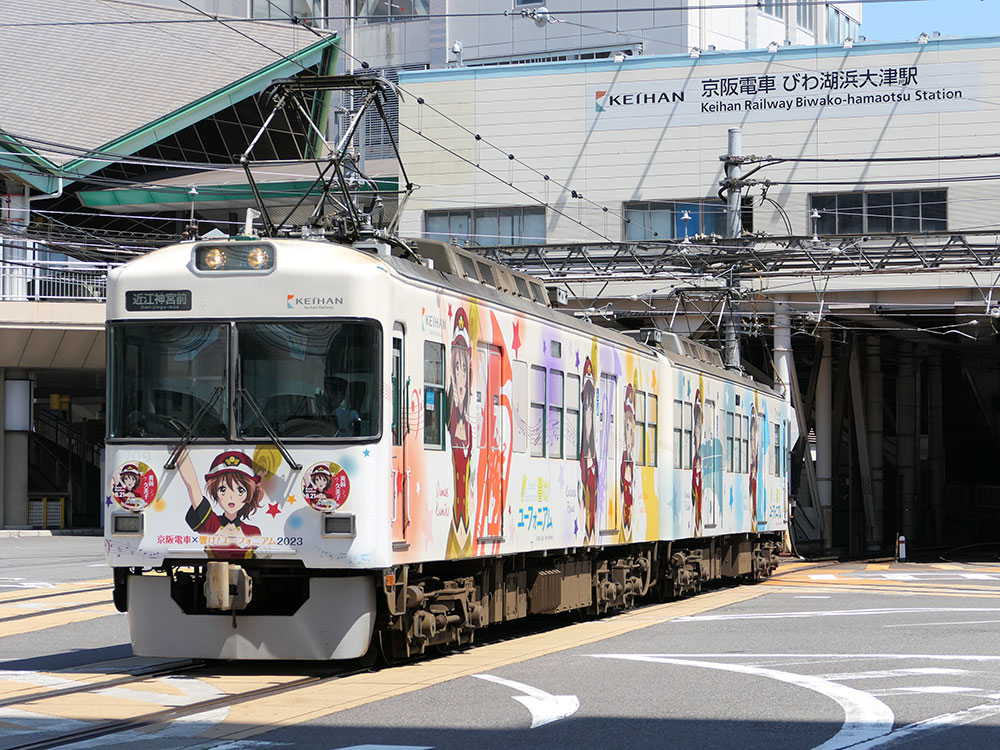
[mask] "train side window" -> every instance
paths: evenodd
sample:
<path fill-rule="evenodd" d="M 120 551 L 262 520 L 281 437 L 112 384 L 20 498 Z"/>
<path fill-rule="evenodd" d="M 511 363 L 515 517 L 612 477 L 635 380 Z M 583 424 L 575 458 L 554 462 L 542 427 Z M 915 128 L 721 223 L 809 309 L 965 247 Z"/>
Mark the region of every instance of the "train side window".
<path fill-rule="evenodd" d="M 646 397 L 646 426 L 645 465 L 654 467 L 657 466 L 658 456 L 658 416 L 657 412 L 658 404 L 658 396 L 649 393 Z"/>
<path fill-rule="evenodd" d="M 531 456 L 541 457 L 545 455 L 545 420 L 546 398 L 546 371 L 544 367 L 531 366 L 529 389 L 529 434 L 531 450 Z"/>
<path fill-rule="evenodd" d="M 684 402 L 683 407 L 683 435 L 682 444 L 684 461 L 683 462 L 683 469 L 690 469 L 692 465 L 693 424 L 693 402 Z"/>
<path fill-rule="evenodd" d="M 518 453 L 526 453 L 528 442 L 527 382 L 527 365 L 525 361 L 515 360 L 512 363 L 513 389 L 513 450 Z"/>
<path fill-rule="evenodd" d="M 444 344 L 438 342 L 424 341 L 424 444 L 429 447 L 444 448 L 444 397 L 445 389 Z"/>
<path fill-rule="evenodd" d="M 772 425 L 773 443 L 772 470 L 773 476 L 780 476 L 780 424 L 775 421 Z"/>
<path fill-rule="evenodd" d="M 734 413 L 727 410 L 724 414 L 724 447 L 723 456 L 724 470 L 730 472 L 734 471 Z"/>
<path fill-rule="evenodd" d="M 548 419 L 546 427 L 546 454 L 552 458 L 562 458 L 563 454 L 564 376 L 562 371 L 552 369 L 548 374 L 547 400 L 548 406 Z"/>
<path fill-rule="evenodd" d="M 644 465 L 646 457 L 645 402 L 645 393 L 641 391 L 635 391 L 634 414 L 635 428 L 634 432 L 635 442 L 632 448 L 633 460 L 635 465 Z"/>
<path fill-rule="evenodd" d="M 742 469 L 743 473 L 749 473 L 750 465 L 750 443 L 749 416 L 743 416 L 742 419 Z"/>
<path fill-rule="evenodd" d="M 683 402 L 679 400 L 674 400 L 673 405 L 673 438 L 674 468 L 679 469 L 683 467 L 683 460 L 682 441 L 683 437 L 682 426 Z"/>
<path fill-rule="evenodd" d="M 403 371 L 403 342 L 401 338 L 394 337 L 392 347 L 392 435 L 393 445 L 398 446 L 402 445 L 403 439 L 403 406 L 404 400 L 402 391 L 404 386 L 402 381 Z"/>
<path fill-rule="evenodd" d="M 566 376 L 565 399 L 565 422 L 564 427 L 565 441 L 565 457 L 572 460 L 579 459 L 580 404 L 580 375 L 570 374 Z"/>

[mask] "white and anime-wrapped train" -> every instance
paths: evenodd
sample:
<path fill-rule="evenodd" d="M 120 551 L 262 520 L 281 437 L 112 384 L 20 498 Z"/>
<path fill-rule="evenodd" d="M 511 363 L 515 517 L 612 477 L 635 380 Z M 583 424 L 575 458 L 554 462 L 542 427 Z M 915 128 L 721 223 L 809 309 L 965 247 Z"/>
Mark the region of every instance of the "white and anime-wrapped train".
<path fill-rule="evenodd" d="M 134 652 L 139 655 L 214 658 L 345 659 L 363 656 L 378 645 L 390 659 L 420 653 L 429 645 L 469 642 L 480 627 L 529 615 L 579 609 L 595 613 L 627 607 L 646 593 L 672 596 L 695 592 L 713 577 L 756 579 L 773 572 L 788 516 L 790 412 L 778 394 L 723 366 L 716 352 L 666 333 L 656 348 L 554 310 L 537 280 L 457 248 L 426 242 L 418 260 L 311 239 L 241 239 L 171 245 L 113 271 L 108 284 L 108 420 L 105 499 L 107 555 L 114 572 L 116 606 L 128 613 Z"/>

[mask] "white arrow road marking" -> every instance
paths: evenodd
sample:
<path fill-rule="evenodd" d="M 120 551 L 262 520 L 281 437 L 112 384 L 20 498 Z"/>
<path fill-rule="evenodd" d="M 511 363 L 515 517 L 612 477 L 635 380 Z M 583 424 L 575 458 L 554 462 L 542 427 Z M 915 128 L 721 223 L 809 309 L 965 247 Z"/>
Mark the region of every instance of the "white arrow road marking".
<path fill-rule="evenodd" d="M 474 677 L 506 686 L 526 694 L 511 697 L 521 703 L 529 710 L 532 716 L 532 729 L 567 717 L 575 713 L 581 707 L 577 695 L 554 695 L 522 683 L 487 674 L 475 674 Z"/>
<path fill-rule="evenodd" d="M 653 655 L 603 654 L 594 657 L 697 667 L 765 677 L 814 691 L 832 699 L 844 709 L 844 722 L 839 732 L 814 750 L 835 750 L 874 740 L 890 733 L 894 722 L 894 713 L 887 705 L 868 693 L 814 676 L 798 674 L 749 665 L 731 664 L 671 658 Z"/>

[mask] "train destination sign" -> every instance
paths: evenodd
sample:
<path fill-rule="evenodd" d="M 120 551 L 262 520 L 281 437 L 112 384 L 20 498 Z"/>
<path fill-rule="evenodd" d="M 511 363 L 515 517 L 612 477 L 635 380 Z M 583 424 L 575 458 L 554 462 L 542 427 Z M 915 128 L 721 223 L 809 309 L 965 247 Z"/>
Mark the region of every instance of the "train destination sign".
<path fill-rule="evenodd" d="M 844 117 L 885 116 L 979 109 L 979 64 L 971 63 L 888 64 L 830 68 L 810 66 L 771 68 L 757 74 L 739 73 L 663 80 L 615 82 L 588 86 L 587 93 L 590 126 L 599 130 L 676 127 L 713 124 L 813 119 L 819 117 Z"/>
<path fill-rule="evenodd" d="M 192 294 L 190 290 L 159 290 L 139 291 L 133 290 L 126 292 L 126 310 L 132 312 L 188 311 L 192 309 Z"/>

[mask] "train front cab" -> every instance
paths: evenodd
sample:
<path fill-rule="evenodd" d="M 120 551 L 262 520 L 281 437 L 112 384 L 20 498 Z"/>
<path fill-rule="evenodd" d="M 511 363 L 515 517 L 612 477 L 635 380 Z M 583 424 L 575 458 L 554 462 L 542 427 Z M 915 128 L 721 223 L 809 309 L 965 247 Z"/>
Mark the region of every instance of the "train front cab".
<path fill-rule="evenodd" d="M 230 276 L 191 269 L 202 245 L 173 246 L 141 258 L 115 273 L 108 286 L 109 414 L 106 533 L 109 563 L 115 570 L 115 603 L 128 613 L 134 653 L 158 657 L 339 660 L 360 657 L 368 651 L 376 619 L 375 570 L 388 566 L 391 545 L 389 520 L 391 415 L 386 384 L 391 367 L 391 336 L 377 311 L 388 276 L 375 257 L 327 244 L 275 241 L 266 247 L 277 252 L 277 275 L 239 271 Z M 210 562 L 221 563 L 237 584 L 243 570 L 249 575 L 252 599 L 246 609 L 209 606 L 217 587 L 206 596 Z M 212 480 L 241 473 L 261 490 L 254 511 L 228 519 Z M 138 289 L 184 290 L 189 310 L 133 309 Z M 338 381 L 358 399 L 347 428 L 335 421 L 348 396 L 334 394 Z M 231 258 L 243 245 L 219 243 Z M 242 523 L 238 540 L 224 537 Z"/>

